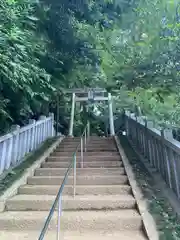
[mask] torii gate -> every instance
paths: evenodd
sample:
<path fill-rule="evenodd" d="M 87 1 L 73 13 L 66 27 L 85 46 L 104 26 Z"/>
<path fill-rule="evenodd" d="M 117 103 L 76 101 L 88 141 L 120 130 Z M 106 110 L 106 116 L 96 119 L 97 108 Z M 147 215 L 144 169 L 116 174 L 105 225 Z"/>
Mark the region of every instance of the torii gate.
<path fill-rule="evenodd" d="M 73 136 L 74 117 L 76 102 L 80 102 L 95 101 L 108 101 L 109 109 L 109 117 L 110 131 L 110 135 L 113 136 L 115 135 L 114 126 L 114 121 L 112 103 L 112 98 L 111 93 L 106 93 L 108 92 L 104 89 L 100 88 L 87 88 L 83 89 L 78 89 L 66 90 L 66 93 L 72 93 L 72 99 L 71 116 L 69 130 L 69 136 Z"/>

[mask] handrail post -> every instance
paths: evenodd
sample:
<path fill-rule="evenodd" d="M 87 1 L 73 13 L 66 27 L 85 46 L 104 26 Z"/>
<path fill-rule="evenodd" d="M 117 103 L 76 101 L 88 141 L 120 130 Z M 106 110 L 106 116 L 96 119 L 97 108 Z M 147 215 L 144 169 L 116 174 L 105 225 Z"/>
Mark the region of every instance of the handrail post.
<path fill-rule="evenodd" d="M 83 137 L 81 137 L 81 168 L 83 168 Z"/>
<path fill-rule="evenodd" d="M 74 155 L 74 172 L 73 185 L 73 195 L 75 199 L 76 191 L 76 152 Z"/>
<path fill-rule="evenodd" d="M 112 98 L 111 93 L 108 93 L 108 97 L 109 111 L 109 115 L 110 129 L 110 135 L 113 136 L 115 135 L 114 126 L 114 122 L 113 111 L 112 102 Z"/>
<path fill-rule="evenodd" d="M 60 240 L 60 228 L 61 218 L 62 204 L 62 195 L 60 195 L 58 203 L 58 212 L 57 227 L 57 240 Z"/>
<path fill-rule="evenodd" d="M 71 136 L 72 138 L 73 134 L 73 131 L 74 119 L 75 105 L 76 97 L 74 92 L 72 95 L 72 100 L 71 115 L 70 123 L 69 132 L 69 136 Z"/>
<path fill-rule="evenodd" d="M 85 130 L 85 153 L 87 149 L 86 144 L 87 146 L 87 131 L 86 133 L 87 127 Z"/>
<path fill-rule="evenodd" d="M 90 122 L 88 120 L 87 126 L 87 130 L 88 140 L 89 142 L 90 132 Z"/>

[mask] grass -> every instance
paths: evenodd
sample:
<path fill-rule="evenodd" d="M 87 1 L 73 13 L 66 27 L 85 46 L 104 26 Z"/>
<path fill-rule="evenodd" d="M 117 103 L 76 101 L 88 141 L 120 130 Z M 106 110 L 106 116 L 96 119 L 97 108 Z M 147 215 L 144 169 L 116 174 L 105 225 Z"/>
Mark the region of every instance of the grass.
<path fill-rule="evenodd" d="M 51 138 L 46 141 L 35 151 L 34 152 L 27 155 L 22 163 L 20 163 L 17 167 L 13 168 L 10 172 L 7 173 L 5 177 L 0 180 L 0 196 L 17 180 L 23 175 L 24 171 L 32 165 L 37 159 L 41 157 L 45 150 L 47 150 L 56 140 L 56 138 Z"/>
<path fill-rule="evenodd" d="M 156 183 L 147 170 L 144 165 L 138 158 L 138 156 L 130 145 L 126 137 L 124 136 L 120 136 L 120 141 L 123 148 L 130 162 L 135 174 L 136 178 L 137 181 L 147 201 L 149 209 L 149 211 L 153 217 L 156 223 L 158 232 L 159 232 L 159 239 L 162 240 L 176 240 L 180 239 L 180 220 L 177 215 L 173 210 L 166 198 L 162 195 L 161 191 L 157 188 L 157 184 Z"/>

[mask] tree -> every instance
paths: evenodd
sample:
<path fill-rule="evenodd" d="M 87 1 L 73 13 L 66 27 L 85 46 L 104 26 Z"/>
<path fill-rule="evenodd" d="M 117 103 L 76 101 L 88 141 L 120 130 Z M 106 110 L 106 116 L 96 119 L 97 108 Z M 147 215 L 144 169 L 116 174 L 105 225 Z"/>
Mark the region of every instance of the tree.
<path fill-rule="evenodd" d="M 0 86 L 1 90 L 0 97 L 0 129 L 6 129 L 12 124 L 25 124 L 29 118 L 36 118 L 50 111 L 56 112 L 57 107 L 55 103 L 58 94 L 61 100 L 60 115 L 63 126 L 59 124 L 61 130 L 68 127 L 70 106 L 68 102 L 69 98 L 64 94 L 64 89 L 69 88 L 89 86 L 94 87 L 104 87 L 115 95 L 120 108 L 126 107 L 134 110 L 134 105 L 140 105 L 145 113 L 152 114 L 159 122 L 166 118 L 173 120 L 179 116 L 179 96 L 180 46 L 179 36 L 180 30 L 180 9 L 178 1 L 162 1 L 158 0 L 148 1 L 138 0 L 134 1 L 90 0 L 75 1 L 65 0 L 60 1 L 54 0 L 33 1 L 27 0 L 2 0 L 0 4 L 0 56 L 1 60 L 0 69 L 1 75 Z M 162 113 L 169 98 L 173 100 L 169 107 L 173 113 L 168 115 L 156 114 L 156 105 L 160 106 Z M 78 126 L 82 123 L 78 117 Z"/>

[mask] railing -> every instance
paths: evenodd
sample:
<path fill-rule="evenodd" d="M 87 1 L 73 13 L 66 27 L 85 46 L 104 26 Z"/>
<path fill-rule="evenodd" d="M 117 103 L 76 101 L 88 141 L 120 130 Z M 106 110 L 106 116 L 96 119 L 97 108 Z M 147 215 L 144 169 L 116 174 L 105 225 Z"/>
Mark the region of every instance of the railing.
<path fill-rule="evenodd" d="M 155 129 L 152 121 L 148 121 L 145 117 L 137 117 L 133 114 L 130 114 L 127 110 L 125 115 L 126 115 L 125 119 L 127 136 L 129 140 L 133 143 L 138 151 L 149 161 L 150 165 L 156 169 L 160 173 L 162 177 L 166 182 L 169 187 L 174 191 L 178 199 L 180 199 L 180 142 L 173 139 L 172 130 L 168 129 L 160 130 Z"/>
<path fill-rule="evenodd" d="M 48 138 L 54 136 L 54 127 L 53 129 L 54 121 L 54 117 L 51 113 L 49 117 L 42 116 L 39 121 L 31 120 L 29 121 L 29 125 L 26 126 L 21 128 L 18 126 L 14 126 L 14 128 L 12 132 L 3 136 L 0 137 L 0 174 L 7 170 L 11 167 L 14 167 L 21 163 L 26 154 L 34 150 L 44 141 Z"/>
<path fill-rule="evenodd" d="M 73 196 L 75 199 L 76 193 L 76 179 L 77 173 L 76 175 L 77 163 L 77 153 L 80 147 L 81 157 L 81 168 L 83 168 L 83 164 L 84 152 L 86 152 L 87 148 L 87 144 L 89 137 L 90 133 L 89 132 L 89 125 L 88 123 L 85 127 L 83 132 L 80 138 L 80 141 L 77 146 L 72 156 L 72 160 L 67 170 L 62 183 L 60 187 L 57 195 L 51 208 L 48 216 L 46 220 L 43 228 L 38 239 L 39 240 L 43 240 L 47 231 L 49 225 L 54 213 L 57 206 L 58 204 L 58 208 L 57 227 L 57 240 L 61 239 L 60 238 L 61 217 L 62 209 L 62 198 L 63 190 L 71 170 L 73 170 Z"/>

